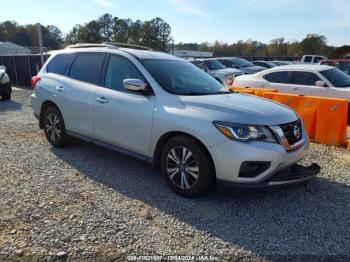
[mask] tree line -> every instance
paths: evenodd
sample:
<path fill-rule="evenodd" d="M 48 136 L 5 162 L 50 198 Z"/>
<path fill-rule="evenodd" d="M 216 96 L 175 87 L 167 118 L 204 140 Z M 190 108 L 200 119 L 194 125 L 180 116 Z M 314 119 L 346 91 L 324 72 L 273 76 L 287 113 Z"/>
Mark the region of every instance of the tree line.
<path fill-rule="evenodd" d="M 73 27 L 71 31 L 64 36 L 61 30 L 55 26 L 51 25 L 45 27 L 41 26 L 43 38 L 43 46 L 53 49 L 63 48 L 65 45 L 79 43 L 89 43 L 116 42 L 133 44 L 146 46 L 156 50 L 167 51 L 169 44 L 172 40 L 171 35 L 171 27 L 165 21 L 158 17 L 148 21 L 125 19 L 114 17 L 110 14 L 104 14 L 103 16 L 84 24 L 79 24 Z M 0 41 L 9 41 L 24 46 L 38 46 L 38 41 L 37 32 L 35 24 L 21 25 L 14 21 L 6 21 L 0 23 Z"/>
<path fill-rule="evenodd" d="M 327 39 L 325 36 L 316 34 L 308 34 L 302 41 L 289 42 L 282 38 L 276 38 L 267 43 L 251 40 L 243 41 L 241 40 L 231 44 L 224 42 L 216 41 L 212 43 L 207 42 L 201 43 L 179 43 L 173 46 L 173 39 L 171 35 L 171 26 L 159 17 L 146 21 L 126 19 L 115 17 L 110 14 L 105 14 L 98 18 L 84 24 L 75 25 L 65 36 L 59 28 L 53 25 L 41 26 L 44 46 L 53 49 L 59 49 L 69 44 L 84 43 L 119 42 L 146 46 L 156 50 L 166 51 L 172 48 L 197 51 L 209 51 L 213 52 L 215 56 L 243 56 L 262 57 L 266 56 L 281 57 L 299 57 L 305 54 L 310 54 L 329 55 L 335 48 L 327 44 Z M 0 22 L 0 41 L 9 41 L 24 46 L 29 46 L 38 47 L 38 42 L 37 32 L 35 24 L 20 25 L 14 21 Z"/>
<path fill-rule="evenodd" d="M 200 44 L 194 43 L 180 43 L 175 46 L 175 48 L 180 49 L 198 51 L 208 51 L 213 52 L 215 56 L 234 56 L 257 57 L 299 57 L 305 54 L 315 54 L 328 56 L 335 48 L 335 47 L 327 45 L 327 39 L 325 36 L 316 34 L 309 34 L 301 41 L 289 42 L 284 39 L 286 38 L 277 38 L 272 40 L 267 44 L 257 41 L 250 40 L 244 41 L 240 40 L 235 43 L 231 44 L 224 42 L 216 41 L 213 43 L 205 42 Z"/>

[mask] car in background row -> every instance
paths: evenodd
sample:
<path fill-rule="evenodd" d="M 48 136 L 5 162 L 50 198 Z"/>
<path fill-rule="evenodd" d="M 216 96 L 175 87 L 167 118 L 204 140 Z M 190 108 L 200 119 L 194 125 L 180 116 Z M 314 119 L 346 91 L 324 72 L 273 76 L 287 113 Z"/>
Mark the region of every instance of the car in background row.
<path fill-rule="evenodd" d="M 10 100 L 11 98 L 12 89 L 10 79 L 7 73 L 6 72 L 6 67 L 4 66 L 0 66 L 0 96 L 1 96 L 3 100 Z"/>
<path fill-rule="evenodd" d="M 268 69 L 253 75 L 246 75 L 235 78 L 234 86 L 244 87 L 267 88 L 274 88 L 285 93 L 293 93 L 303 95 L 307 95 L 325 97 L 346 99 L 350 102 L 350 76 L 336 68 L 324 65 L 314 65 L 298 64 L 296 65 L 292 65 L 276 67 Z"/>
<path fill-rule="evenodd" d="M 333 66 L 350 75 L 350 59 L 333 59 L 331 60 L 323 60 L 319 63 L 323 65 L 328 65 Z"/>
<path fill-rule="evenodd" d="M 240 70 L 245 74 L 253 74 L 261 71 L 265 69 L 264 67 L 254 65 L 254 64 L 244 59 L 235 57 L 221 57 L 216 59 L 226 67 L 229 68 L 232 68 Z"/>
<path fill-rule="evenodd" d="M 267 61 L 260 60 L 256 61 L 252 61 L 252 62 L 254 65 L 266 68 L 272 68 L 277 66 L 276 64 L 270 61 Z"/>
<path fill-rule="evenodd" d="M 271 62 L 278 66 L 281 66 L 293 64 L 298 63 L 294 61 L 287 61 L 275 60 L 271 60 L 273 61 L 269 61 Z"/>
<path fill-rule="evenodd" d="M 189 59 L 187 60 L 201 69 L 209 74 L 225 86 L 232 86 L 235 77 L 242 75 L 244 73 L 240 70 L 235 69 L 231 68 L 227 68 L 216 59 L 212 58 L 210 59 Z"/>
<path fill-rule="evenodd" d="M 315 55 L 304 55 L 301 60 L 301 63 L 303 63 L 316 64 L 323 60 L 327 60 L 327 58 L 323 56 Z"/>

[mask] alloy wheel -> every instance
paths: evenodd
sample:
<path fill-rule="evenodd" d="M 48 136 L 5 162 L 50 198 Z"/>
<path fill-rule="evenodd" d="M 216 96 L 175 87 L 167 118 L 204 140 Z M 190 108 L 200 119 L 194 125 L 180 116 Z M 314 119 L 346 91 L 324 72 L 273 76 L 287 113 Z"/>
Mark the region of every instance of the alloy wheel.
<path fill-rule="evenodd" d="M 52 113 L 50 113 L 47 115 L 45 128 L 48 136 L 52 142 L 56 143 L 60 139 L 61 133 L 61 131 L 59 119 L 56 114 Z"/>
<path fill-rule="evenodd" d="M 188 190 L 194 187 L 198 181 L 199 175 L 199 166 L 198 162 L 192 152 L 187 148 L 183 146 L 179 146 L 171 149 L 168 153 L 166 159 L 166 171 L 171 181 L 178 187 L 184 190 Z"/>

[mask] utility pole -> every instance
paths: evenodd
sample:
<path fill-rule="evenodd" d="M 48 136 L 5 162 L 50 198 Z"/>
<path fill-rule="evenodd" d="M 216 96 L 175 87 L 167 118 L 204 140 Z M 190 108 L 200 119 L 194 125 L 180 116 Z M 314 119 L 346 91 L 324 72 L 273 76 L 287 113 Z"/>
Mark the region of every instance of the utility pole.
<path fill-rule="evenodd" d="M 38 23 L 36 24 L 38 36 L 39 48 L 41 60 L 41 66 L 44 65 L 44 61 L 43 46 L 42 34 L 41 27 L 40 23 Z"/>

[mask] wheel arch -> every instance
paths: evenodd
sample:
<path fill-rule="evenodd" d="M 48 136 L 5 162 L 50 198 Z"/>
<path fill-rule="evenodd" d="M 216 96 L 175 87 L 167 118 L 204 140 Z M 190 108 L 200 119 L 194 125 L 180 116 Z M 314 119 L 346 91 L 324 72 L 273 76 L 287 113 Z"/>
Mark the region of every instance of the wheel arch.
<path fill-rule="evenodd" d="M 161 151 L 166 142 L 170 139 L 177 136 L 185 136 L 194 139 L 200 146 L 207 155 L 211 165 L 211 166 L 216 178 L 216 171 L 214 162 L 212 157 L 210 153 L 207 149 L 205 145 L 197 138 L 196 137 L 185 132 L 177 131 L 171 131 L 164 134 L 158 139 L 153 155 L 153 166 L 155 169 L 159 169 L 160 165 L 160 159 Z"/>
<path fill-rule="evenodd" d="M 43 128 L 43 122 L 44 114 L 47 109 L 47 108 L 51 107 L 55 107 L 61 114 L 61 112 L 58 107 L 54 102 L 50 100 L 47 100 L 43 102 L 41 106 L 39 120 L 39 126 L 42 130 Z"/>

